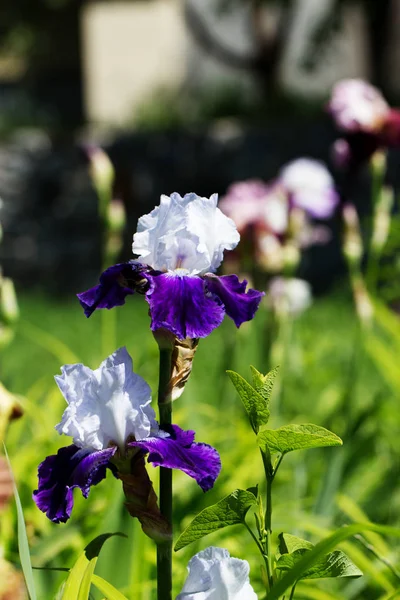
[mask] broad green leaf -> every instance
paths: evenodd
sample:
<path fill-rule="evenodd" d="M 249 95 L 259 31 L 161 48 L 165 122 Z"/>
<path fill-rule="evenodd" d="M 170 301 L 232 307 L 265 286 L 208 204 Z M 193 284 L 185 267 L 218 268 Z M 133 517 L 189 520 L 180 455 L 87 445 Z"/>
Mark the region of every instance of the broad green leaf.
<path fill-rule="evenodd" d="M 279 553 L 284 554 L 292 553 L 298 550 L 304 549 L 308 550 L 313 548 L 314 544 L 296 536 L 290 534 L 282 533 L 278 535 L 279 541 Z"/>
<path fill-rule="evenodd" d="M 279 370 L 279 367 L 276 367 L 264 376 L 254 367 L 250 366 L 252 377 L 253 386 L 260 395 L 269 403 L 271 396 L 274 382 Z"/>
<path fill-rule="evenodd" d="M 88 600 L 90 589 L 90 585 L 97 559 L 102 547 L 106 540 L 115 535 L 126 537 L 121 533 L 115 533 L 111 534 L 104 534 L 100 535 L 90 542 L 80 556 L 71 570 L 63 588 L 62 600 Z"/>
<path fill-rule="evenodd" d="M 337 578 L 342 577 L 359 577 L 363 574 L 360 570 L 349 558 L 345 553 L 339 550 L 335 550 L 316 562 L 315 564 L 302 574 L 301 579 Z M 289 554 L 284 554 L 277 560 L 276 568 L 282 571 L 290 571 L 295 565 L 309 550 L 303 548 L 295 551 Z"/>
<path fill-rule="evenodd" d="M 92 574 L 92 582 L 95 587 L 104 594 L 105 594 L 108 600 L 127 600 L 127 598 L 113 586 L 109 582 L 95 574 Z"/>
<path fill-rule="evenodd" d="M 391 535 L 400 538 L 400 528 L 396 528 L 382 525 L 377 525 L 370 523 L 358 523 L 343 527 L 320 542 L 311 550 L 305 553 L 289 572 L 285 574 L 267 594 L 267 600 L 279 600 L 285 593 L 290 588 L 302 577 L 305 572 L 309 569 L 325 555 L 332 550 L 339 544 L 345 540 L 357 534 L 367 531 L 374 531 L 384 535 Z"/>
<path fill-rule="evenodd" d="M 342 445 L 342 440 L 333 433 L 322 427 L 311 424 L 295 424 L 282 427 L 276 430 L 266 430 L 259 433 L 257 437 L 258 443 L 262 451 L 269 450 L 271 454 L 279 452 L 284 454 L 296 450 L 307 449 L 328 446 L 337 446 Z"/>
<path fill-rule="evenodd" d="M 6 447 L 3 442 L 4 451 L 13 480 L 13 487 L 17 513 L 17 525 L 18 545 L 18 549 L 21 562 L 21 565 L 30 599 L 35 600 L 37 599 L 30 556 L 30 552 L 21 501 L 18 493 Z"/>
<path fill-rule="evenodd" d="M 257 504 L 257 500 L 254 494 L 250 491 L 237 489 L 233 492 L 217 503 L 205 509 L 197 515 L 177 540 L 174 550 L 177 551 L 194 541 L 200 539 L 209 534 L 225 527 L 241 523 L 244 523 L 246 515 L 251 506 Z"/>
<path fill-rule="evenodd" d="M 240 375 L 233 371 L 227 371 L 228 374 L 240 397 L 248 415 L 252 427 L 255 433 L 257 434 L 261 425 L 269 423 L 268 422 L 270 414 L 268 407 L 268 403 L 258 391 Z"/>

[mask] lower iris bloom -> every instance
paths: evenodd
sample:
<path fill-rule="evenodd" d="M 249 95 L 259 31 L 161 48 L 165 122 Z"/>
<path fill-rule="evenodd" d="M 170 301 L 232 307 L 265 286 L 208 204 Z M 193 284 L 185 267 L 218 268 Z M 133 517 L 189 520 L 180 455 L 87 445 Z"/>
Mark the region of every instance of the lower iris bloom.
<path fill-rule="evenodd" d="M 209 198 L 202 198 L 193 193 L 183 196 L 175 193 L 170 196 L 162 196 L 160 205 L 149 214 L 140 218 L 132 247 L 133 253 L 139 256 L 140 260 L 114 265 L 102 273 L 98 286 L 77 295 L 88 318 L 98 308 L 111 308 L 125 303 L 126 296 L 136 291 L 144 293 L 150 308 L 152 330 L 164 328 L 172 332 L 178 339 L 207 337 L 221 323 L 226 313 L 238 326 L 254 317 L 263 294 L 253 289 L 246 290 L 247 281 L 240 282 L 236 275 L 216 276 L 215 272 L 221 263 L 224 250 L 231 250 L 237 246 L 240 237 L 232 220 L 224 215 L 217 207 L 218 196 L 214 194 Z"/>
<path fill-rule="evenodd" d="M 67 365 L 62 368 L 62 375 L 56 377 L 56 381 L 68 404 L 61 421 L 56 427 L 58 432 L 72 437 L 73 444 L 60 449 L 56 455 L 49 456 L 40 464 L 38 472 L 39 481 L 38 488 L 33 494 L 33 498 L 38 507 L 53 523 L 65 522 L 69 519 L 73 506 L 73 489 L 79 487 L 84 497 L 88 496 L 91 487 L 106 477 L 107 468 L 117 475 L 117 465 L 126 459 L 128 464 L 136 456 L 141 457 L 148 453 L 148 461 L 155 466 L 179 469 L 195 479 L 204 492 L 212 487 L 220 471 L 221 466 L 218 452 L 208 444 L 194 443 L 194 431 L 184 431 L 174 424 L 168 430 L 160 428 L 155 419 L 155 414 L 151 406 L 151 390 L 143 378 L 133 372 L 131 358 L 124 347 L 111 354 L 95 371 L 81 364 Z"/>

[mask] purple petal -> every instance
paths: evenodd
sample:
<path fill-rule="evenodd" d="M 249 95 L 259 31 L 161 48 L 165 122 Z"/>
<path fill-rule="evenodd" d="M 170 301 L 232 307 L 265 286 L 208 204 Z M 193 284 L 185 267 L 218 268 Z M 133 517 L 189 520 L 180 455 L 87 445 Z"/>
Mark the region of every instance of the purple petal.
<path fill-rule="evenodd" d="M 221 469 L 221 461 L 218 453 L 213 447 L 203 443 L 194 443 L 194 431 L 184 431 L 174 424 L 170 430 L 170 437 L 154 437 L 131 443 L 149 452 L 148 462 L 154 465 L 172 469 L 178 469 L 195 479 L 204 492 L 213 487 L 215 481 L 218 476 Z"/>
<path fill-rule="evenodd" d="M 220 299 L 223 304 L 227 315 L 234 321 L 237 328 L 244 322 L 253 319 L 258 308 L 264 293 L 250 288 L 246 293 L 247 280 L 240 281 L 236 275 L 217 276 L 212 274 L 207 274 L 205 277 L 207 290 Z"/>
<path fill-rule="evenodd" d="M 198 276 L 185 276 L 166 273 L 155 273 L 151 275 L 146 275 L 151 285 L 146 294 L 146 298 L 150 306 L 151 321 L 151 330 L 166 328 L 180 339 L 205 337 L 221 324 L 225 312 L 218 298 L 206 290 L 204 280 Z"/>
<path fill-rule="evenodd" d="M 127 295 L 132 295 L 144 280 L 143 274 L 148 267 L 134 261 L 126 263 L 122 263 L 114 265 L 105 270 L 100 277 L 99 284 L 84 292 L 77 294 L 79 300 L 84 309 L 84 313 L 88 318 L 96 309 L 105 308 L 110 309 L 124 304 Z"/>
<path fill-rule="evenodd" d="M 109 464 L 109 460 L 115 451 L 115 447 L 104 450 L 91 452 L 90 450 L 78 448 L 75 444 L 60 449 L 56 455 L 49 456 L 39 465 L 38 474 L 39 481 L 38 490 L 33 491 L 33 498 L 39 509 L 52 521 L 56 523 L 65 522 L 69 519 L 73 506 L 73 488 L 80 487 L 83 496 L 87 498 L 91 486 L 99 483 L 106 475 L 106 469 Z"/>

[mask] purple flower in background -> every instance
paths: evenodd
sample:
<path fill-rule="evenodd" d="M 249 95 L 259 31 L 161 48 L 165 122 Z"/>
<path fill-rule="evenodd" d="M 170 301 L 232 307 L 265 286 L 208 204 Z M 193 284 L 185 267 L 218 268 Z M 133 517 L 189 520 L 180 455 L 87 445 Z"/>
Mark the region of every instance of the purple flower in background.
<path fill-rule="evenodd" d="M 205 337 L 221 324 L 226 313 L 238 327 L 244 322 L 253 318 L 261 300 L 262 293 L 252 289 L 246 291 L 247 281 L 240 282 L 236 275 L 218 277 L 214 273 L 222 262 L 224 250 L 234 250 L 240 238 L 234 222 L 223 214 L 217 206 L 218 195 L 214 194 L 209 198 L 200 197 L 193 193 L 184 196 L 174 193 L 169 196 L 162 196 L 160 204 L 150 213 L 140 218 L 132 247 L 133 253 L 139 256 L 139 260 L 112 266 L 101 275 L 99 285 L 78 295 L 87 317 L 98 308 L 109 308 L 124 304 L 126 296 L 137 291 L 144 293 L 150 309 L 152 331 L 165 327 L 180 339 Z"/>
<path fill-rule="evenodd" d="M 231 557 L 226 549 L 214 547 L 210 547 L 198 553 L 189 561 L 188 568 L 189 573 L 181 592 L 175 600 L 257 600 L 257 596 L 249 580 L 250 567 L 247 561 Z"/>
<path fill-rule="evenodd" d="M 356 167 L 365 162 L 380 148 L 400 146 L 400 112 L 390 107 L 379 90 L 367 82 L 360 79 L 344 79 L 335 84 L 327 108 L 337 127 L 343 133 L 344 138 L 335 143 L 333 150 L 336 164 L 342 167 Z"/>
<path fill-rule="evenodd" d="M 334 185 L 333 179 L 326 167 L 322 162 L 313 159 L 305 158 L 301 158 L 291 162 L 281 169 L 279 176 L 279 180 L 288 192 L 290 201 L 293 206 L 302 209 L 311 216 L 320 219 L 325 219 L 331 217 L 339 201 L 339 197 Z"/>
<path fill-rule="evenodd" d="M 168 431 L 160 428 L 151 405 L 151 390 L 143 378 L 133 372 L 131 358 L 125 348 L 121 348 L 111 355 L 94 371 L 82 364 L 67 365 L 62 368 L 62 375 L 56 377 L 56 381 L 68 404 L 61 421 L 56 427 L 58 432 L 72 437 L 73 444 L 60 449 L 56 455 L 49 456 L 40 464 L 38 472 L 39 481 L 38 488 L 33 494 L 33 498 L 38 507 L 53 523 L 65 522 L 69 519 L 73 506 L 73 490 L 78 486 L 86 499 L 92 485 L 96 485 L 106 477 L 107 468 L 116 473 L 113 457 L 132 457 L 135 453 L 148 454 L 148 461 L 156 466 L 179 469 L 195 479 L 204 492 L 212 487 L 220 471 L 220 460 L 217 451 L 209 445 L 194 442 L 194 431 L 182 431 L 178 426 L 172 425 Z"/>

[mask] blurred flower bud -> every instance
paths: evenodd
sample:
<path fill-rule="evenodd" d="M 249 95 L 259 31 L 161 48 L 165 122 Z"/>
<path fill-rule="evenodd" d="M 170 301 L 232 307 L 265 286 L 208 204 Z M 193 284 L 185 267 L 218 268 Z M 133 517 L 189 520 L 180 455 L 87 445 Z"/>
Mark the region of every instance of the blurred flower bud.
<path fill-rule="evenodd" d="M 367 327 L 371 324 L 373 316 L 373 306 L 371 302 L 370 298 L 363 280 L 361 277 L 355 277 L 352 282 L 354 299 L 357 314 L 359 318 L 362 325 Z"/>
<path fill-rule="evenodd" d="M 257 261 L 264 270 L 268 272 L 275 273 L 282 270 L 284 262 L 284 255 L 282 243 L 275 235 L 268 233 L 263 233 L 258 236 L 257 241 Z"/>
<path fill-rule="evenodd" d="M 92 145 L 86 146 L 86 151 L 90 161 L 90 173 L 94 184 L 97 190 L 108 190 L 112 187 L 114 179 L 114 168 L 107 154 L 99 147 Z"/>
<path fill-rule="evenodd" d="M 332 160 L 336 168 L 340 169 L 344 169 L 348 168 L 351 162 L 352 158 L 352 154 L 350 146 L 347 140 L 340 138 L 335 141 L 332 148 Z"/>
<path fill-rule="evenodd" d="M 113 199 L 108 207 L 107 216 L 107 223 L 109 231 L 113 233 L 121 233 L 125 227 L 126 221 L 126 213 L 124 204 L 121 200 L 117 199 Z"/>
<path fill-rule="evenodd" d="M 382 150 L 377 150 L 372 156 L 370 160 L 370 164 L 374 175 L 381 177 L 386 170 L 386 166 L 387 162 L 386 153 Z"/>
<path fill-rule="evenodd" d="M 300 261 L 301 255 L 298 245 L 292 242 L 287 242 L 283 247 L 283 268 L 286 272 L 293 273 Z"/>
<path fill-rule="evenodd" d="M 273 310 L 279 314 L 285 314 L 298 315 L 308 308 L 312 302 L 312 296 L 310 284 L 302 279 L 294 278 L 275 277 L 270 282 L 268 290 L 268 299 Z"/>
<path fill-rule="evenodd" d="M 358 215 L 354 205 L 350 204 L 346 204 L 343 208 L 344 234 L 343 237 L 343 253 L 347 261 L 351 267 L 359 268 L 363 252 L 363 245 L 360 230 Z"/>
<path fill-rule="evenodd" d="M 373 250 L 381 251 L 387 240 L 389 234 L 391 218 L 391 212 L 394 201 L 394 193 L 392 188 L 384 187 L 382 190 L 375 208 L 371 246 Z"/>
<path fill-rule="evenodd" d="M 11 279 L 3 277 L 0 271 L 0 320 L 5 324 L 12 324 L 18 319 L 19 315 L 19 311 L 14 285 Z"/>

